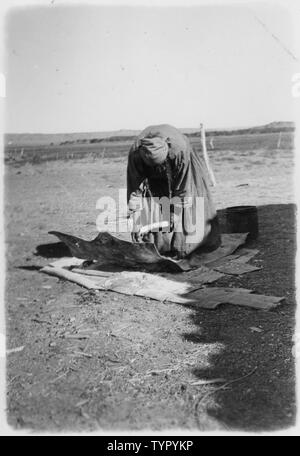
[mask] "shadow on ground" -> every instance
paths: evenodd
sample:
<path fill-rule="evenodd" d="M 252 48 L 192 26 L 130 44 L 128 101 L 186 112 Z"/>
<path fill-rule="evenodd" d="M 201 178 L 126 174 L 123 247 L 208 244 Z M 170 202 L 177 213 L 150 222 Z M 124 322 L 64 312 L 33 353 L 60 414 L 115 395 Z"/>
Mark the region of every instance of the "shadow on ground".
<path fill-rule="evenodd" d="M 285 302 L 272 311 L 261 311 L 224 304 L 215 310 L 191 308 L 187 311 L 183 306 L 114 293 L 82 291 L 66 281 L 54 281 L 43 274 L 36 273 L 35 256 L 34 263 L 15 269 L 9 277 L 8 316 L 7 322 L 8 348 L 24 346 L 24 350 L 10 355 L 7 360 L 8 384 L 8 419 L 12 426 L 45 431 L 112 429 L 198 429 L 202 431 L 218 430 L 267 431 L 293 426 L 295 416 L 295 375 L 292 338 L 294 330 L 295 310 L 294 262 L 295 252 L 295 207 L 291 205 L 270 205 L 259 207 L 260 237 L 248 245 L 261 251 L 251 262 L 264 268 L 239 277 L 225 276 L 214 285 L 250 288 L 259 293 L 286 297 Z M 48 246 L 39 246 L 37 250 L 50 258 L 66 255 L 61 244 L 53 250 L 53 243 Z M 226 378 L 227 387 L 222 383 L 194 385 L 198 380 Z"/>
<path fill-rule="evenodd" d="M 264 266 L 262 270 L 253 272 L 240 277 L 228 276 L 218 281 L 218 286 L 237 286 L 251 289 L 258 293 L 286 297 L 285 301 L 277 308 L 271 311 L 261 311 L 229 305 L 222 305 L 216 310 L 193 309 L 191 316 L 192 323 L 200 328 L 192 333 L 184 334 L 184 338 L 195 343 L 204 344 L 218 343 L 220 347 L 219 352 L 210 356 L 210 366 L 206 369 L 194 369 L 193 373 L 199 379 L 209 379 L 224 378 L 228 381 L 237 380 L 223 388 L 224 383 L 209 384 L 196 405 L 198 415 L 205 409 L 208 414 L 229 429 L 248 431 L 265 431 L 293 426 L 295 418 L 295 370 L 292 350 L 293 344 L 292 340 L 295 321 L 295 282 L 294 278 L 295 242 L 295 206 L 291 204 L 286 205 L 266 205 L 258 208 L 260 234 L 258 239 L 248 244 L 250 248 L 258 248 L 260 252 L 251 263 Z M 221 221 L 224 215 L 221 211 L 220 215 Z"/>

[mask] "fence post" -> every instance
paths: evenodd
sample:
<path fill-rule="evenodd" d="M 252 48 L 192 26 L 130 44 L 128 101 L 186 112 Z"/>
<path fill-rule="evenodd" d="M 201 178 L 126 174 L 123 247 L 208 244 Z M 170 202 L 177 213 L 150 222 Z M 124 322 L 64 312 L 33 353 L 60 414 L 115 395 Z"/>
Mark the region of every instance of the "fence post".
<path fill-rule="evenodd" d="M 205 132 L 204 125 L 201 123 L 200 122 L 201 140 L 203 153 L 204 159 L 208 172 L 209 176 L 211 180 L 212 186 L 216 187 L 216 182 L 214 174 L 212 168 L 210 167 L 209 158 L 207 152 L 206 145 Z"/>
<path fill-rule="evenodd" d="M 277 143 L 277 149 L 279 149 L 281 145 L 281 140 L 282 132 L 280 132 L 279 135 Z"/>

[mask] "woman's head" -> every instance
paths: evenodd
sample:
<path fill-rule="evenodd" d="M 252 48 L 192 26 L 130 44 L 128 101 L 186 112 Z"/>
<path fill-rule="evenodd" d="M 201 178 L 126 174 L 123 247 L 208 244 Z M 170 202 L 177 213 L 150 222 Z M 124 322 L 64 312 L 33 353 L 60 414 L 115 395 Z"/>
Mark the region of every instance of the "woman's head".
<path fill-rule="evenodd" d="M 139 149 L 142 159 L 146 165 L 151 167 L 155 167 L 162 164 L 166 161 L 168 154 L 169 147 L 167 141 L 159 136 L 149 137 L 143 138 L 139 140 Z"/>

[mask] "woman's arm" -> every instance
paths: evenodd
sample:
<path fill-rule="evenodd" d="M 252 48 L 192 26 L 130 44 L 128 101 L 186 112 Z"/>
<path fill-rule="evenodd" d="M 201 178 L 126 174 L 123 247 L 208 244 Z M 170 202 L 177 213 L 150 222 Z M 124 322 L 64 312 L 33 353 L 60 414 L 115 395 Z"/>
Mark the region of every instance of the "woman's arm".
<path fill-rule="evenodd" d="M 127 173 L 127 202 L 129 205 L 131 198 L 136 198 L 136 196 L 141 194 L 140 186 L 145 179 L 145 176 L 143 175 L 142 162 L 139 158 L 137 150 L 133 146 L 130 151 L 128 156 Z"/>

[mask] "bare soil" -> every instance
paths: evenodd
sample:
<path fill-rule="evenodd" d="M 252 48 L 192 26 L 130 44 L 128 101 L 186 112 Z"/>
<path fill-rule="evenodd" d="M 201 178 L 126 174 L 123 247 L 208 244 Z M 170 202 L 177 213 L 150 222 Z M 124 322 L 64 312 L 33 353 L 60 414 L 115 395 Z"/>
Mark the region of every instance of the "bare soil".
<path fill-rule="evenodd" d="M 286 297 L 278 308 L 268 312 L 228 305 L 210 311 L 108 292 L 88 292 L 74 284 L 38 273 L 37 267 L 47 264 L 51 259 L 36 254 L 38 246 L 57 241 L 46 232 L 57 230 L 92 239 L 96 234 L 96 200 L 103 195 L 117 196 L 118 187 L 125 187 L 126 157 L 31 164 L 16 167 L 8 164 L 6 171 L 7 349 L 24 345 L 24 350 L 7 356 L 7 415 L 10 426 L 38 431 L 95 430 L 154 430 L 171 429 L 267 431 L 293 426 L 295 419 L 295 373 L 293 351 L 293 341 L 295 309 L 294 261 L 295 253 L 295 208 L 293 204 L 292 165 L 292 151 L 286 150 L 273 152 L 257 149 L 248 154 L 220 152 L 212 157 L 218 185 L 213 191 L 218 209 L 239 204 L 256 204 L 259 211 L 260 237 L 249 245 L 261 251 L 250 263 L 260 265 L 264 269 L 237 277 L 227 276 L 214 284 L 250 288 L 259 293 Z M 244 377 L 222 388 L 223 383 L 193 385 L 196 381 L 221 378 L 229 382 Z"/>

